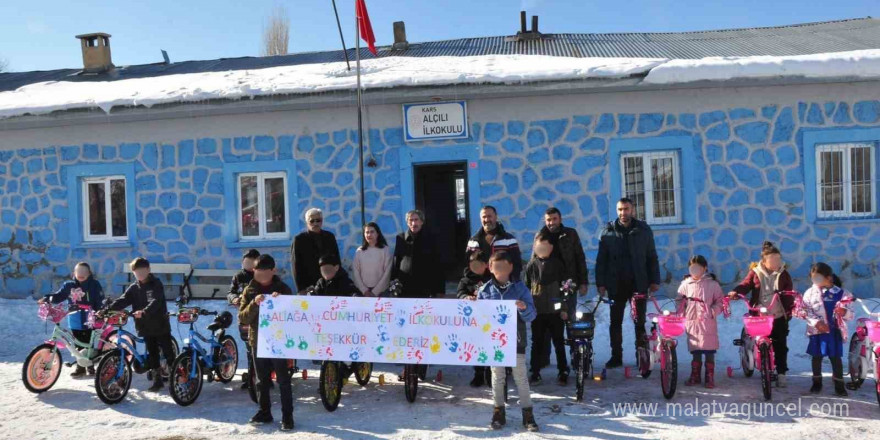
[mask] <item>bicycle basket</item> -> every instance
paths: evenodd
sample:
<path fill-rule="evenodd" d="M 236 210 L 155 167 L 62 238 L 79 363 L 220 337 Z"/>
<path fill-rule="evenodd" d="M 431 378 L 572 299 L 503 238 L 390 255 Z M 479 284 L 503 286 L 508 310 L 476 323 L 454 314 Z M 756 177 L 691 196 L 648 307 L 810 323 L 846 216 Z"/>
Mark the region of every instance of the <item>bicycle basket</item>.
<path fill-rule="evenodd" d="M 867 330 L 868 336 L 871 341 L 875 343 L 880 343 L 880 321 L 866 321 L 865 324 Z"/>
<path fill-rule="evenodd" d="M 104 321 L 106 325 L 115 326 L 126 326 L 128 319 L 128 315 L 123 312 L 108 312 L 104 317 Z"/>
<path fill-rule="evenodd" d="M 48 321 L 50 320 L 54 323 L 58 323 L 65 318 L 68 312 L 66 307 L 53 305 L 48 302 L 43 302 L 45 303 L 40 304 L 38 311 L 38 317 L 44 321 Z"/>
<path fill-rule="evenodd" d="M 199 308 L 180 308 L 178 311 L 177 319 L 179 323 L 193 323 L 197 321 L 199 314 Z"/>
<path fill-rule="evenodd" d="M 745 316 L 743 319 L 747 334 L 751 337 L 766 337 L 770 335 L 772 331 L 774 318 L 773 316 Z"/>
<path fill-rule="evenodd" d="M 595 322 L 594 317 L 590 314 L 585 313 L 582 318 L 569 324 L 568 329 L 568 334 L 571 339 L 590 339 L 593 337 L 595 328 Z"/>
<path fill-rule="evenodd" d="M 657 318 L 660 333 L 665 336 L 672 337 L 677 337 L 684 333 L 685 329 L 685 319 L 683 316 L 673 315 L 662 315 Z"/>

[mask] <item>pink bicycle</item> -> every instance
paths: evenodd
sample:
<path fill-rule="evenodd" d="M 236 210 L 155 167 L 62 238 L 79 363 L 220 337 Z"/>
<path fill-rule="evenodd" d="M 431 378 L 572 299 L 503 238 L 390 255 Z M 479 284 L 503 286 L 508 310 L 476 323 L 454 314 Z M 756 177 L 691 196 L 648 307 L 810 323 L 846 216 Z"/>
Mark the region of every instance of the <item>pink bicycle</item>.
<path fill-rule="evenodd" d="M 647 314 L 647 318 L 651 320 L 652 326 L 650 332 L 642 343 L 638 344 L 637 351 L 637 359 L 639 372 L 643 378 L 649 378 L 653 365 L 659 363 L 660 367 L 661 388 L 664 398 L 671 399 L 674 395 L 676 390 L 678 369 L 677 358 L 677 338 L 685 332 L 685 318 L 679 306 L 675 312 L 662 309 L 655 297 L 637 293 L 631 299 L 631 311 L 634 322 L 638 319 L 637 301 L 650 299 L 658 312 Z"/>
<path fill-rule="evenodd" d="M 868 317 L 858 319 L 856 329 L 851 338 L 848 356 L 849 371 L 851 380 L 847 387 L 851 390 L 858 390 L 872 372 L 875 380 L 875 392 L 880 405 L 880 314 L 866 307 L 863 300 L 856 300 Z"/>
<path fill-rule="evenodd" d="M 768 315 L 768 308 L 772 309 L 776 302 L 781 300 L 781 296 L 792 296 L 795 300 L 794 317 L 803 318 L 805 314 L 801 297 L 797 291 L 782 291 L 775 293 L 769 307 L 753 307 L 745 300 L 749 312 L 743 315 L 744 326 L 740 338 L 734 340 L 734 345 L 739 347 L 741 364 L 745 377 L 751 377 L 756 368 L 761 374 L 762 391 L 765 399 L 770 400 L 772 396 L 772 382 L 777 380 L 775 356 L 770 335 L 773 329 L 774 315 Z M 731 315 L 730 304 L 731 298 L 725 297 L 723 301 L 723 313 L 726 319 Z M 733 377 L 733 367 L 728 367 L 727 371 L 728 377 Z M 737 295 L 734 299 L 746 299 L 741 295 Z"/>

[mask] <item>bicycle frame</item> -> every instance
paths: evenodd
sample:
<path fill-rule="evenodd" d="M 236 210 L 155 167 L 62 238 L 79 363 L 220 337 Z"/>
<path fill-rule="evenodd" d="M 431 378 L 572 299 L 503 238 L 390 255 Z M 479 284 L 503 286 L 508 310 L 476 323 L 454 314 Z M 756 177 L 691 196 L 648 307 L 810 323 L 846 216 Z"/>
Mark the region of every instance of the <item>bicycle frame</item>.
<path fill-rule="evenodd" d="M 130 356 L 134 370 L 140 374 L 143 365 L 145 365 L 148 355 L 139 353 L 136 348 L 136 344 L 144 344 L 145 340 L 127 331 L 120 326 L 117 329 L 117 339 L 116 344 L 120 355 L 118 368 L 113 380 L 118 380 L 123 374 L 125 370 L 125 363 L 128 356 Z"/>
<path fill-rule="evenodd" d="M 668 335 L 662 332 L 658 325 L 660 316 L 673 316 L 682 317 L 682 307 L 678 306 L 674 314 L 661 308 L 653 294 L 650 298 L 658 313 L 651 313 L 647 314 L 646 318 L 651 320 L 652 325 L 650 335 L 646 338 L 649 345 L 650 365 L 659 363 L 662 370 L 666 370 L 665 357 L 661 355 L 663 350 L 677 347 L 677 337 Z M 635 311 L 635 301 L 639 299 L 647 299 L 646 295 L 642 294 L 635 294 L 632 299 L 631 308 Z"/>
<path fill-rule="evenodd" d="M 196 362 L 201 362 L 206 368 L 211 369 L 216 367 L 212 354 L 213 350 L 222 347 L 215 337 L 213 332 L 210 338 L 206 338 L 194 329 L 194 323 L 189 323 L 189 337 L 183 340 L 183 345 L 182 350 L 189 350 L 194 361 L 190 370 L 190 379 L 195 378 L 197 374 Z M 206 350 L 199 341 L 205 342 L 211 351 Z"/>
<path fill-rule="evenodd" d="M 859 353 L 861 366 L 861 370 L 864 376 L 858 379 L 866 379 L 873 370 L 875 377 L 880 383 L 880 365 L 877 364 L 880 362 L 880 341 L 873 341 L 868 338 L 867 322 L 876 320 L 880 320 L 880 313 L 870 311 L 864 304 L 862 300 L 857 299 L 853 301 L 858 303 L 869 318 L 861 318 L 857 319 L 857 325 L 854 338 L 861 345 Z M 880 392 L 880 387 L 877 391 Z"/>
<path fill-rule="evenodd" d="M 96 365 L 94 361 L 102 355 L 104 346 L 107 342 L 106 339 L 113 328 L 107 325 L 100 333 L 98 328 L 92 329 L 89 343 L 85 343 L 81 342 L 75 338 L 71 330 L 61 326 L 60 322 L 55 322 L 52 334 L 50 338 L 44 342 L 53 346 L 57 349 L 65 349 L 74 357 L 76 365 L 86 367 Z M 88 309 L 80 307 L 83 311 Z"/>

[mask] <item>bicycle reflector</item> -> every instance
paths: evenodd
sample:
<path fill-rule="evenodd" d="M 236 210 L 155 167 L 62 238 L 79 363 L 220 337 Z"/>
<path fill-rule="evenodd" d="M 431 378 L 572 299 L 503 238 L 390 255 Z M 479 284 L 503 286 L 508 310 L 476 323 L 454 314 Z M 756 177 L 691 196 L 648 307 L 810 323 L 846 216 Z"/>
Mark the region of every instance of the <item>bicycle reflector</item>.
<path fill-rule="evenodd" d="M 193 323 L 197 321 L 199 314 L 199 308 L 181 308 L 178 312 L 178 323 Z"/>

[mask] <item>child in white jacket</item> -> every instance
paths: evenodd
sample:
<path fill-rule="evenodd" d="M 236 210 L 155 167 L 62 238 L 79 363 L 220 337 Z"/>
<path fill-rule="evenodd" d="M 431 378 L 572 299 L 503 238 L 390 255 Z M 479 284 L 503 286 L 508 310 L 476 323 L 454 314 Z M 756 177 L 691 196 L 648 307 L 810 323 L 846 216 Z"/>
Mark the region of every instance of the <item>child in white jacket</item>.
<path fill-rule="evenodd" d="M 820 262 L 813 265 L 810 272 L 813 285 L 805 293 L 803 299 L 806 313 L 808 344 L 807 353 L 812 356 L 813 383 L 810 393 L 819 393 L 822 388 L 822 358 L 827 356 L 831 361 L 835 394 L 839 396 L 847 396 L 843 375 L 842 357 L 844 349 L 843 347 L 847 332 L 845 323 L 854 317 L 851 302 L 841 303 L 841 300 L 852 300 L 852 294 L 842 288 L 840 280 L 833 272 L 829 265 Z"/>

